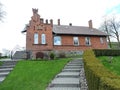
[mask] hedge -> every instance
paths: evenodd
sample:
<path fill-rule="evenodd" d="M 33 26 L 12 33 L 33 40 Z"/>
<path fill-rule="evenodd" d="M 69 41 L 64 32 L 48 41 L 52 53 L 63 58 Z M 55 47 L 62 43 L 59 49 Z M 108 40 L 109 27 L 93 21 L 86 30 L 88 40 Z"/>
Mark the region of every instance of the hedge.
<path fill-rule="evenodd" d="M 119 50 L 113 49 L 95 49 L 93 50 L 96 56 L 120 56 L 120 50 L 118 49 Z"/>
<path fill-rule="evenodd" d="M 102 63 L 98 60 L 97 59 L 95 56 L 94 52 L 91 50 L 86 50 L 83 55 L 84 63 L 85 73 L 89 89 L 90 90 L 120 90 L 120 76 L 118 76 L 114 74 L 104 67 Z"/>

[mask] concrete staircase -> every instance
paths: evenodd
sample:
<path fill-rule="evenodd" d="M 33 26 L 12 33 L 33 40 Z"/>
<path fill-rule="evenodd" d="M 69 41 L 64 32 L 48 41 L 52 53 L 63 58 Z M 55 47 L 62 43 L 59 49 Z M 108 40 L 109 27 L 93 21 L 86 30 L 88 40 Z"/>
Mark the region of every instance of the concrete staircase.
<path fill-rule="evenodd" d="M 76 59 L 72 61 L 67 64 L 62 71 L 62 72 L 57 75 L 56 76 L 51 82 L 47 88 L 46 90 L 88 90 L 86 81 L 84 73 L 83 63 L 82 59 Z"/>
<path fill-rule="evenodd" d="M 13 59 L 26 59 L 27 58 L 27 54 L 26 51 L 16 51 L 14 55 L 13 54 Z"/>
<path fill-rule="evenodd" d="M 0 67 L 0 83 L 3 81 L 10 72 L 11 71 L 12 71 L 15 66 L 17 62 L 18 61 L 14 61 L 13 60 L 9 61 L 2 61 L 1 60 L 2 64 Z"/>

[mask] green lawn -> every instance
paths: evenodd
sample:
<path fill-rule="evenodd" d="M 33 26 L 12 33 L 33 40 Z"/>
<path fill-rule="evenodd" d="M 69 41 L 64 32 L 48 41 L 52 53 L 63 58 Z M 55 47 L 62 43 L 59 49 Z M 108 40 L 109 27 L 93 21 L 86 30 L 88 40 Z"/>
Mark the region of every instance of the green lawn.
<path fill-rule="evenodd" d="M 100 60 L 101 60 L 101 61 L 105 67 L 112 71 L 113 72 L 119 75 L 120 75 L 120 56 L 114 56 L 111 60 L 110 57 L 106 56 L 102 56 L 97 58 Z"/>
<path fill-rule="evenodd" d="M 45 90 L 45 89 L 50 82 L 55 76 L 56 74 L 60 72 L 66 63 L 71 60 L 70 58 L 68 59 L 53 60 L 43 61 L 21 61 L 18 63 L 17 64 L 15 68 L 14 69 L 5 80 L 6 81 L 2 81 L 4 82 L 0 84 L 0 90 Z"/>

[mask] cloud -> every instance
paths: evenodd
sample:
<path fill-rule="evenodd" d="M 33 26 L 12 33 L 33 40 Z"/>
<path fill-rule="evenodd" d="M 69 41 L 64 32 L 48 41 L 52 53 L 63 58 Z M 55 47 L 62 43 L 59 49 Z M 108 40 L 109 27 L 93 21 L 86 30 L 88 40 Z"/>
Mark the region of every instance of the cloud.
<path fill-rule="evenodd" d="M 106 14 L 120 14 L 120 4 L 117 5 L 112 7 L 108 9 L 107 8 Z"/>

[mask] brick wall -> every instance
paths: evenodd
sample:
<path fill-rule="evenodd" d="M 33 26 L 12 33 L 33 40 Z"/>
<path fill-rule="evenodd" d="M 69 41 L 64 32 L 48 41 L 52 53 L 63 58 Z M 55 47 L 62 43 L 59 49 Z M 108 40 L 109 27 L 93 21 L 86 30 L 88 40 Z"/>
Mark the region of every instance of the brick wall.
<path fill-rule="evenodd" d="M 91 45 L 89 46 L 85 45 L 85 37 L 87 36 L 77 36 L 79 39 L 79 45 L 78 46 L 74 46 L 73 41 L 73 37 L 75 36 L 62 35 L 61 38 L 62 36 L 61 40 L 62 38 L 62 45 L 58 46 L 60 45 L 54 45 L 54 50 L 84 50 L 93 48 L 96 49 L 103 49 L 108 48 L 107 41 L 106 42 L 106 37 L 103 37 L 103 43 L 100 42 L 100 37 L 98 36 L 88 36 L 90 37 Z"/>

